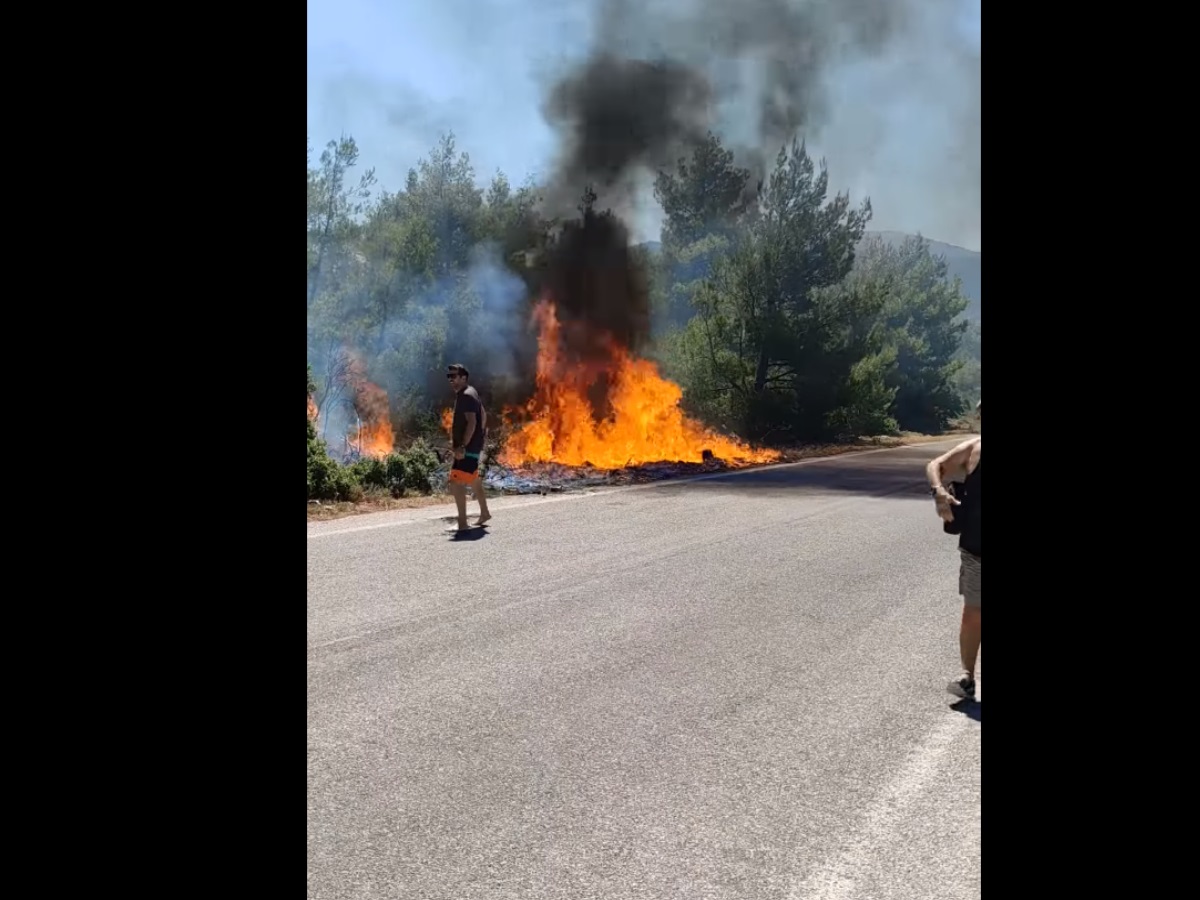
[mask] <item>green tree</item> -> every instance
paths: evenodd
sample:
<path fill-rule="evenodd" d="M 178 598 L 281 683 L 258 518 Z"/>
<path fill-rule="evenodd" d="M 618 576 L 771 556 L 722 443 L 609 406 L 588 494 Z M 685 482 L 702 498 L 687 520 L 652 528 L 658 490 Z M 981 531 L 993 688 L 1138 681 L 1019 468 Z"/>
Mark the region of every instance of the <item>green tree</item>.
<path fill-rule="evenodd" d="M 360 245 L 362 254 L 362 291 L 356 306 L 360 322 L 361 341 L 377 354 L 385 351 L 388 329 L 392 322 L 405 313 L 411 302 L 429 290 L 435 281 L 438 246 L 432 224 L 408 198 L 384 192 L 369 213 L 362 229 Z"/>
<path fill-rule="evenodd" d="M 655 180 L 654 193 L 664 212 L 662 240 L 665 248 L 673 250 L 691 245 L 711 235 L 731 237 L 750 206 L 752 196 L 745 191 L 750 171 L 734 166 L 734 154 L 723 147 L 718 137 L 711 133 L 693 150 L 691 157 L 679 158 L 674 172 L 659 171 Z"/>
<path fill-rule="evenodd" d="M 753 196 L 747 189 L 750 172 L 735 165 L 733 153 L 723 147 L 718 137 L 710 132 L 688 157 L 680 158 L 673 172 L 661 171 L 656 176 L 654 192 L 663 212 L 661 277 L 668 281 L 661 300 L 667 320 L 673 324 L 683 324 L 691 315 L 691 302 L 702 279 L 711 273 L 714 261 L 730 250 L 748 213 L 752 211 Z"/>
<path fill-rule="evenodd" d="M 850 367 L 857 362 L 845 341 L 848 317 L 861 314 L 853 302 L 817 302 L 821 291 L 840 282 L 853 267 L 855 249 L 870 217 L 870 201 L 851 209 L 848 194 L 827 199 L 827 172 L 823 163 L 818 174 L 802 143 L 793 142 L 790 152 L 782 150 L 760 200 L 756 218 L 736 238 L 728 254 L 719 259 L 694 300 L 697 315 L 688 329 L 698 333 L 680 342 L 694 358 L 689 365 L 695 371 L 695 354 L 705 353 L 712 372 L 705 385 L 730 395 L 724 406 L 746 432 L 761 438 L 776 433 L 810 437 L 827 430 Z"/>
<path fill-rule="evenodd" d="M 962 365 L 954 378 L 954 384 L 967 410 L 973 409 L 976 402 L 981 399 L 981 323 L 969 321 L 963 333 L 961 343 L 955 357 Z"/>
<path fill-rule="evenodd" d="M 431 231 L 436 245 L 436 254 L 433 262 L 435 278 L 445 278 L 463 270 L 469 263 L 471 251 L 481 236 L 484 207 L 483 191 L 475 184 L 475 173 L 468 154 L 457 150 L 453 132 L 443 136 L 437 146 L 409 172 L 404 201 L 410 212 L 423 218 Z"/>
<path fill-rule="evenodd" d="M 336 246 L 352 236 L 357 217 L 362 213 L 376 181 L 374 169 L 367 170 L 356 185 L 347 185 L 348 172 L 358 163 L 359 150 L 353 137 L 343 136 L 340 140 L 329 142 L 321 155 L 319 168 L 315 170 L 310 166 L 308 172 L 308 236 L 309 244 L 308 303 L 313 304 L 321 281 L 330 263 L 329 257 Z"/>
<path fill-rule="evenodd" d="M 819 323 L 812 317 L 812 292 L 840 282 L 853 267 L 856 247 L 872 214 L 869 199 L 858 208 L 852 210 L 848 194 L 838 194 L 827 202 L 828 172 L 823 160 L 818 173 L 803 144 L 794 141 L 790 153 L 781 150 L 774 170 L 760 200 L 761 223 L 757 228 L 757 281 L 761 300 L 758 318 L 759 350 L 754 383 L 754 393 L 763 393 L 774 368 L 795 370 L 806 344 L 806 339 Z"/>
<path fill-rule="evenodd" d="M 882 340 L 895 352 L 895 361 L 888 374 L 888 385 L 896 390 L 891 412 L 901 429 L 937 433 L 964 410 L 963 398 L 957 386 L 957 377 L 964 364 L 958 355 L 968 323 L 960 317 L 969 304 L 958 278 L 950 279 L 945 258 L 931 254 L 928 242 L 918 235 L 905 240 L 900 246 L 892 246 L 877 237 L 867 242 L 861 253 L 859 278 L 873 282 L 886 298 L 881 312 Z"/>

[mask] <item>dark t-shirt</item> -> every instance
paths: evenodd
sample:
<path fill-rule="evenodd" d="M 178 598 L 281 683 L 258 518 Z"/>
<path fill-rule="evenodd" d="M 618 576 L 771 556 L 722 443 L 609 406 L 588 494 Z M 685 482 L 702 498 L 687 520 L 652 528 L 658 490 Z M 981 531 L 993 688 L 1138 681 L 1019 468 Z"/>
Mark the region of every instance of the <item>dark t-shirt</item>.
<path fill-rule="evenodd" d="M 486 437 L 486 416 L 482 402 L 474 387 L 468 386 L 457 394 L 454 409 L 452 432 L 454 446 L 462 446 L 462 440 L 466 432 L 467 423 L 465 412 L 475 412 L 476 426 L 469 445 L 465 449 L 468 453 L 482 453 Z"/>
<path fill-rule="evenodd" d="M 959 542 L 959 547 L 981 558 L 981 455 L 975 468 L 967 477 L 964 484 L 964 497 L 959 515 L 963 519 Z"/>

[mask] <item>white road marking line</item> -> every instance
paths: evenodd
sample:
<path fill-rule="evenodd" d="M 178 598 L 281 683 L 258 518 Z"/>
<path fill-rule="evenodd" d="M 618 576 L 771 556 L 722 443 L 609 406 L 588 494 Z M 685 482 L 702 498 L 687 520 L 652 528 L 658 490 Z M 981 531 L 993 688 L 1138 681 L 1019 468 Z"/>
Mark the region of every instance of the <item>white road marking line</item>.
<path fill-rule="evenodd" d="M 373 632 L 365 632 L 363 633 L 333 639 L 317 644 L 311 645 L 307 648 L 309 652 L 325 648 L 337 644 L 361 640 L 372 636 Z"/>
<path fill-rule="evenodd" d="M 313 532 L 308 533 L 309 539 L 420 523 L 441 520 L 453 515 L 453 507 L 447 506 L 451 513 L 444 511 L 436 514 L 413 518 L 406 518 L 386 522 Z M 608 491 L 588 491 L 584 492 L 567 492 L 554 496 L 535 499 L 513 498 L 519 501 L 507 506 L 502 496 L 494 496 L 488 499 L 490 508 L 497 512 L 504 511 L 511 511 L 529 506 L 579 499 Z"/>
<path fill-rule="evenodd" d="M 789 895 L 792 900 L 847 900 L 862 897 L 856 876 L 868 868 L 878 849 L 894 839 L 896 828 L 913 802 L 917 800 L 936 776 L 942 759 L 951 747 L 955 739 L 968 730 L 969 720 L 966 716 L 953 715 L 945 717 L 919 747 L 912 752 L 899 772 L 876 798 L 870 811 L 848 839 L 849 848 L 824 862 L 801 882 L 794 885 Z"/>

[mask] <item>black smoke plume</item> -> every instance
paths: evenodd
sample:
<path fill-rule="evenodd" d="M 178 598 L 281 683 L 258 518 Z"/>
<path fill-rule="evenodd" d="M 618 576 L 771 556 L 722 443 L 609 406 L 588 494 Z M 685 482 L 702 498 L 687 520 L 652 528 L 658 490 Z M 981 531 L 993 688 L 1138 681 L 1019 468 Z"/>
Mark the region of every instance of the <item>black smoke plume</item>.
<path fill-rule="evenodd" d="M 650 318 L 649 295 L 646 279 L 631 251 L 627 229 L 619 218 L 609 210 L 598 212 L 593 205 L 594 194 L 584 197 L 581 218 L 565 224 L 551 255 L 545 285 L 557 307 L 560 321 L 571 324 L 566 331 L 574 352 L 591 360 L 606 354 L 605 341 L 610 338 L 623 347 L 638 351 L 649 335 Z"/>
<path fill-rule="evenodd" d="M 649 337 L 650 315 L 646 278 L 629 246 L 629 232 L 619 216 L 619 209 L 635 189 L 635 175 L 668 165 L 703 136 L 710 91 L 704 79 L 686 67 L 675 63 L 622 59 L 603 52 L 553 87 L 545 111 L 562 135 L 562 160 L 551 192 L 560 207 L 568 197 L 582 198 L 576 217 L 567 220 L 549 256 L 544 286 L 557 306 L 568 354 L 590 362 L 603 354 L 607 337 L 636 352 Z"/>

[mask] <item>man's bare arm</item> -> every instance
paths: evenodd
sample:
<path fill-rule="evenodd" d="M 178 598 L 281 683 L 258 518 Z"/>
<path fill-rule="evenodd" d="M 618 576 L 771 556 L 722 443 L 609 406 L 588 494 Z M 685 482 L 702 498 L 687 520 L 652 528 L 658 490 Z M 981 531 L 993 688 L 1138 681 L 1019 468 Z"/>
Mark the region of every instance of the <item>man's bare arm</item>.
<path fill-rule="evenodd" d="M 934 493 L 936 510 L 940 518 L 949 523 L 953 521 L 953 513 L 951 507 L 961 505 L 960 501 L 949 493 L 944 485 L 944 480 L 957 481 L 965 480 L 972 450 L 979 438 L 971 438 L 931 461 L 926 468 L 927 478 Z"/>
<path fill-rule="evenodd" d="M 970 457 L 978 438 L 971 438 L 964 441 L 952 449 L 930 461 L 926 468 L 926 472 L 929 483 L 932 489 L 944 489 L 944 481 L 962 481 L 966 479 Z"/>

